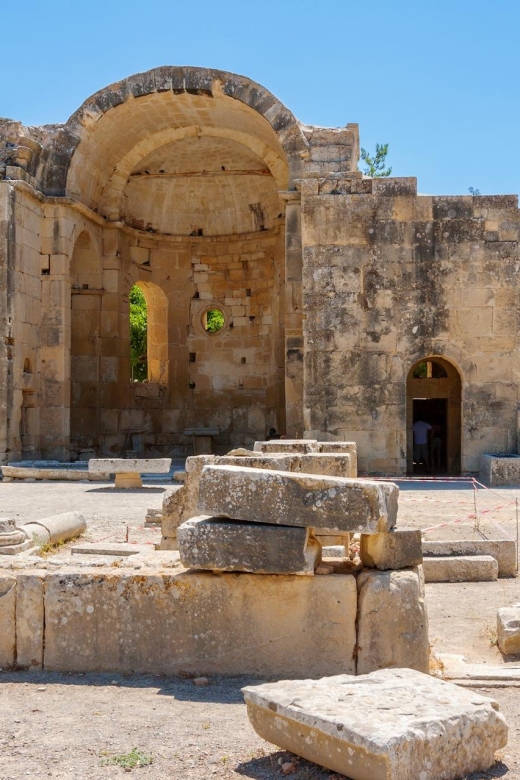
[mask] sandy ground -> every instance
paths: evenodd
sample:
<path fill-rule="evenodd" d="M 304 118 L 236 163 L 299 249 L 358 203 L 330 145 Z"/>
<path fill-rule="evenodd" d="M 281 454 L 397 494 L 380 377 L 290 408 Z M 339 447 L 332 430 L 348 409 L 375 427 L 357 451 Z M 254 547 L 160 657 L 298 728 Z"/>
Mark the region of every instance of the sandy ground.
<path fill-rule="evenodd" d="M 145 676 L 95 675 L 64 675 L 47 673 L 5 672 L 0 674 L 0 780 L 39 777 L 90 779 L 120 777 L 127 773 L 122 767 L 108 763 L 115 756 L 127 754 L 135 747 L 153 759 L 153 764 L 134 770 L 139 777 L 169 780 L 242 777 L 263 780 L 283 777 L 281 763 L 292 758 L 259 739 L 249 725 L 240 690 L 251 679 L 211 679 L 209 686 L 197 687 L 191 680 Z M 14 516 L 19 521 L 35 520 L 59 511 L 80 510 L 88 517 L 88 540 L 123 541 L 128 531 L 129 540 L 151 545 L 160 538 L 160 530 L 143 528 L 147 508 L 160 508 L 165 490 L 176 489 L 163 483 L 145 485 L 142 490 L 116 491 L 111 484 L 0 482 L 0 516 Z M 520 497 L 520 490 L 475 491 L 471 483 L 401 483 L 399 523 L 425 528 L 443 525 L 428 532 L 427 538 L 505 538 L 516 534 L 516 499 Z M 428 584 L 427 591 L 431 642 L 436 652 L 461 653 L 471 661 L 504 664 L 494 642 L 496 608 L 520 601 L 520 578 L 488 583 Z M 510 725 L 510 742 L 491 772 L 473 775 L 472 779 L 492 777 L 520 780 L 520 687 L 489 687 L 478 691 L 497 700 Z M 294 769 L 288 776 L 293 780 L 323 780 L 339 776 L 296 758 Z"/>

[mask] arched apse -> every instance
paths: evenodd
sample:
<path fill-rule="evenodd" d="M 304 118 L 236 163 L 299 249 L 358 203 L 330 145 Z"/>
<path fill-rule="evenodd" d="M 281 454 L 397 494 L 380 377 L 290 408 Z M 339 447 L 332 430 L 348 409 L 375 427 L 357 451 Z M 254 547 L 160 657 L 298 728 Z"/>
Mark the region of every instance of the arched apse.
<path fill-rule="evenodd" d="M 407 470 L 408 474 L 425 473 L 458 475 L 461 470 L 461 439 L 462 417 L 461 411 L 462 385 L 460 373 L 451 362 L 440 356 L 425 356 L 413 364 L 408 373 L 407 380 Z M 414 438 L 414 427 L 415 423 L 426 423 L 429 428 L 422 425 L 426 440 L 425 450 L 421 451 L 416 445 L 421 438 L 421 431 L 416 429 Z"/>

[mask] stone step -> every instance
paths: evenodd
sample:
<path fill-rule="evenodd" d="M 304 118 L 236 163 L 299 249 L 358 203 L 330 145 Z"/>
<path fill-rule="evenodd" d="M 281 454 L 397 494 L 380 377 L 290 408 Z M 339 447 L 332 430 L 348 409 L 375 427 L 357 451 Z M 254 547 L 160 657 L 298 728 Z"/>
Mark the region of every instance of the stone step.
<path fill-rule="evenodd" d="M 430 556 L 490 555 L 497 560 L 499 568 L 499 577 L 510 577 L 515 576 L 517 563 L 516 541 L 507 539 L 476 539 L 474 540 L 457 540 L 423 541 L 422 545 L 423 555 Z"/>
<path fill-rule="evenodd" d="M 493 581 L 498 579 L 498 562 L 491 556 L 485 555 L 464 556 L 437 556 L 431 557 L 426 555 L 423 559 L 425 582 L 436 582 Z"/>
<path fill-rule="evenodd" d="M 486 770 L 494 764 L 496 751 L 507 744 L 507 726 L 496 702 L 455 685 L 409 669 L 385 669 L 357 677 L 343 675 L 315 680 L 290 680 L 245 687 L 243 691 L 249 718 L 254 729 L 265 740 L 354 780 L 453 780 L 477 770 Z"/>
<path fill-rule="evenodd" d="M 199 488 L 198 511 L 202 514 L 261 523 L 332 529 L 344 532 L 358 532 L 369 534 L 391 531 L 396 522 L 399 489 L 394 483 L 352 479 L 232 466 L 205 466 L 202 472 Z"/>
<path fill-rule="evenodd" d="M 261 574 L 289 574 L 312 575 L 321 558 L 321 546 L 309 528 L 259 524 L 208 517 L 195 517 L 179 526 L 177 536 L 181 561 L 185 567 L 218 571 L 237 571 Z"/>

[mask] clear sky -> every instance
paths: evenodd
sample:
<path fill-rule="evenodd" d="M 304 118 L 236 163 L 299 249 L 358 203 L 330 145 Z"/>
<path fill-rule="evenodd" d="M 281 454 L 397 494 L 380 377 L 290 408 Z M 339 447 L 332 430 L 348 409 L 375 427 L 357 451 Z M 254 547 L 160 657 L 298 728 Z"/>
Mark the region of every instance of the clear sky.
<path fill-rule="evenodd" d="M 18 119 L 27 124 L 64 122 L 91 93 L 123 77 L 161 65 L 190 65 L 212 67 L 246 75 L 271 90 L 302 122 L 335 127 L 354 121 L 360 124 L 361 145 L 372 151 L 376 142 L 389 142 L 389 159 L 394 175 L 417 175 L 419 192 L 437 194 L 468 194 L 468 186 L 479 188 L 482 194 L 518 193 L 520 189 L 520 156 L 516 151 L 520 136 L 520 75 L 518 45 L 520 22 L 520 0 L 275 0 L 246 1 L 101 0 L 25 0 L 19 4 L 6 0 L 1 7 L 2 42 L 0 46 L 0 116 Z"/>

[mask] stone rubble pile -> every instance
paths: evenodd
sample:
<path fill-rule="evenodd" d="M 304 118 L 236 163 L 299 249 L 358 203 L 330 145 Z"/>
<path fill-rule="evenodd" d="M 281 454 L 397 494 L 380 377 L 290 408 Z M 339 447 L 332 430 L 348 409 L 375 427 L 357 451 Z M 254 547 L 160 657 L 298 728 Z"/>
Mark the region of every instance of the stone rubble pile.
<path fill-rule="evenodd" d="M 187 458 L 182 487 L 166 496 L 163 503 L 161 524 L 162 534 L 160 549 L 169 550 L 178 548 L 177 529 L 184 522 L 196 516 L 197 512 L 199 485 L 202 469 L 207 465 L 222 465 L 275 470 L 350 478 L 357 478 L 357 457 L 356 444 L 352 442 L 326 442 L 320 443 L 314 440 L 275 440 L 255 443 L 255 451 L 236 449 L 224 456 L 206 455 L 194 456 Z M 323 545 L 339 544 L 348 546 L 350 540 L 347 534 L 336 532 L 327 533 L 329 529 L 317 529 L 316 534 Z"/>

